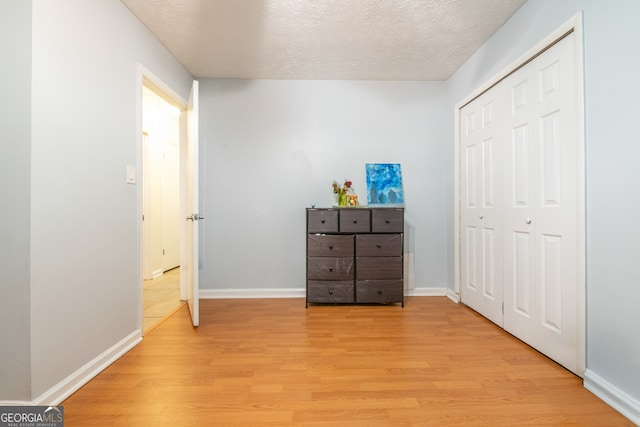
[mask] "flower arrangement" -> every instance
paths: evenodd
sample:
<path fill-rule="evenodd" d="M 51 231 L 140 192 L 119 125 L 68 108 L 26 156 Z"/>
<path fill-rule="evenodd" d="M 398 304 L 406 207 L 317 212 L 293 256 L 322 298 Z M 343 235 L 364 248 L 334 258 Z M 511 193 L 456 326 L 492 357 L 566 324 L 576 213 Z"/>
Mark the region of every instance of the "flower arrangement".
<path fill-rule="evenodd" d="M 333 192 L 339 196 L 339 197 L 345 195 L 352 185 L 352 182 L 348 180 L 345 180 L 344 184 L 341 186 L 334 180 L 332 184 L 333 188 Z"/>
<path fill-rule="evenodd" d="M 357 196 L 352 194 L 352 182 L 348 180 L 345 180 L 343 185 L 340 185 L 334 180 L 332 184 L 333 189 L 333 193 L 338 195 L 338 206 L 348 206 L 346 205 L 357 206 Z M 352 199 L 350 204 L 349 201 L 350 196 Z M 349 191 L 350 195 L 346 195 Z"/>

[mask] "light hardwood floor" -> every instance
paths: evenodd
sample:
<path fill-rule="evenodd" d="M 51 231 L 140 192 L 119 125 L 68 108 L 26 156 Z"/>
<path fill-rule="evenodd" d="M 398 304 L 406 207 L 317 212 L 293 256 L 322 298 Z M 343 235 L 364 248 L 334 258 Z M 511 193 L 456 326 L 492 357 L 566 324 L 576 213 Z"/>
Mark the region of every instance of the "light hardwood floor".
<path fill-rule="evenodd" d="M 160 322 L 185 303 L 180 300 L 180 268 L 178 267 L 164 273 L 163 275 L 151 280 L 145 280 L 143 283 L 143 330 L 145 334 L 157 326 Z"/>
<path fill-rule="evenodd" d="M 200 327 L 192 328 L 186 305 L 148 334 L 142 342 L 64 402 L 66 426 L 469 426 L 632 426 L 624 417 L 582 387 L 582 380 L 467 308 L 442 297 L 410 297 L 404 306 L 311 306 L 305 310 L 303 299 L 201 300 Z"/>

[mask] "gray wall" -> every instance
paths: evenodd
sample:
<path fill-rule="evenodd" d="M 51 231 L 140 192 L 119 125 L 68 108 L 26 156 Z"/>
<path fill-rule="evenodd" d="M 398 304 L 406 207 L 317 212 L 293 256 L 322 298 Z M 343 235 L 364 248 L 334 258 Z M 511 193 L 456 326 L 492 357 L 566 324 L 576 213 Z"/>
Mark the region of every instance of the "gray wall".
<path fill-rule="evenodd" d="M 319 207 L 329 207 L 334 203 L 331 181 L 353 180 L 357 195 L 366 203 L 365 163 L 401 163 L 406 203 L 406 220 L 410 227 L 407 249 L 415 258 L 415 284 L 422 288 L 446 288 L 446 207 L 450 197 L 445 193 L 448 167 L 441 160 L 450 143 L 443 138 L 444 129 L 442 123 L 449 112 L 443 104 L 443 82 L 284 81 L 202 80 L 200 87 L 200 157 L 202 161 L 201 209 L 206 218 L 203 223 L 201 289 L 305 289 L 305 208 L 315 204 Z"/>
<path fill-rule="evenodd" d="M 15 264 L 9 270 L 15 283 L 3 284 L 2 304 L 9 301 L 16 306 L 7 311 L 12 329 L 8 336 L 16 338 L 16 347 L 0 360 L 3 374 L 0 400 L 33 400 L 140 328 L 139 186 L 125 184 L 126 166 L 139 163 L 138 132 L 137 64 L 141 63 L 186 99 L 193 79 L 184 68 L 118 0 L 51 0 L 3 2 L 9 13 L 2 9 L 2 40 L 17 40 L 18 62 L 11 70 L 18 76 L 8 92 L 7 105 L 18 109 L 10 135 L 10 143 L 3 137 L 2 171 L 12 174 L 1 183 L 11 182 L 8 191 L 16 205 L 2 217 L 3 234 L 7 225 L 11 227 L 9 240 L 15 249 L 7 259 Z M 2 44 L 0 54 L 13 49 Z"/>
<path fill-rule="evenodd" d="M 30 310 L 29 267 L 30 182 L 30 150 L 31 64 L 31 2 L 18 0 L 0 2 L 0 55 L 2 62 L 0 85 L 3 100 L 0 104 L 0 207 L 0 271 L 2 275 L 0 283 L 0 399 L 24 399 L 29 393 L 30 336 L 29 327 Z"/>
<path fill-rule="evenodd" d="M 638 245 L 640 234 L 636 213 L 640 207 L 640 168 L 637 161 L 640 156 L 640 140 L 635 126 L 640 116 L 640 83 L 637 72 L 640 62 L 637 54 L 640 37 L 637 20 L 640 15 L 640 2 L 633 0 L 619 0 L 608 2 L 597 0 L 530 0 L 448 81 L 451 97 L 448 104 L 453 105 L 578 12 L 583 10 L 585 74 L 586 134 L 587 262 L 587 369 L 635 400 L 635 406 L 640 405 L 640 342 L 638 330 L 640 323 L 640 267 Z M 447 138 L 453 142 L 453 125 L 447 128 Z M 450 252 L 449 271 L 453 271 L 453 254 Z M 454 158 L 451 150 L 447 157 Z"/>

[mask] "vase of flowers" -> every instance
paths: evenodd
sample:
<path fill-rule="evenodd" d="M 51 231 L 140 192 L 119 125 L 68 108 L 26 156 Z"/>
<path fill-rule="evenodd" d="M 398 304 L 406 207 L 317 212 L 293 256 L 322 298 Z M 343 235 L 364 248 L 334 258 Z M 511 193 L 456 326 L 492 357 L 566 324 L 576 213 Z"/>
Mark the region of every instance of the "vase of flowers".
<path fill-rule="evenodd" d="M 338 206 L 343 207 L 347 206 L 347 193 L 351 191 L 352 182 L 348 180 L 345 180 L 343 185 L 340 185 L 334 180 L 332 184 L 334 194 L 337 194 L 338 202 Z"/>

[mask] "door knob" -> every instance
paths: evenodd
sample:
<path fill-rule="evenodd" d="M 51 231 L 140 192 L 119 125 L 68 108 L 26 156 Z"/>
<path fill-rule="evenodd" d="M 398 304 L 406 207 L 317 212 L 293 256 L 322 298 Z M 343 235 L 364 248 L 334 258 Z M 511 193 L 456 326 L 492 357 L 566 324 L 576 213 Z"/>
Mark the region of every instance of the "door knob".
<path fill-rule="evenodd" d="M 185 218 L 187 219 L 185 220 L 196 221 L 204 219 L 204 216 L 200 216 L 196 213 L 195 213 L 191 215 Z"/>

